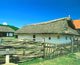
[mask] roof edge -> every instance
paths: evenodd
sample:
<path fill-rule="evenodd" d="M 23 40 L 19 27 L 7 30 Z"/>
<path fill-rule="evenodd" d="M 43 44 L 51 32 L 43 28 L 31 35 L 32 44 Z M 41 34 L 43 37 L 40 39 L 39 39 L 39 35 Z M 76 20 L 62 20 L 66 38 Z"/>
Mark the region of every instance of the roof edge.
<path fill-rule="evenodd" d="M 71 18 L 69 17 L 63 17 L 65 18 L 61 18 L 52 20 L 39 23 L 30 24 L 28 25 L 23 25 L 26 26 L 32 25 L 43 24 L 50 23 L 54 21 L 54 22 L 57 21 L 64 20 L 68 19 L 66 20 L 71 20 Z"/>

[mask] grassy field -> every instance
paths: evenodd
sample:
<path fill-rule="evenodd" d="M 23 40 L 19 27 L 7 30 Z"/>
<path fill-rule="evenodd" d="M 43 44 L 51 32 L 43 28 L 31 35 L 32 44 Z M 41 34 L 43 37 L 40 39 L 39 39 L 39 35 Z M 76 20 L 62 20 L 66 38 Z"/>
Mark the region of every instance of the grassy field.
<path fill-rule="evenodd" d="M 77 53 L 77 55 L 75 54 L 70 54 L 66 55 L 56 58 L 48 60 L 44 60 L 40 58 L 38 58 L 34 60 L 22 63 L 18 64 L 21 65 L 80 65 L 80 53 Z"/>

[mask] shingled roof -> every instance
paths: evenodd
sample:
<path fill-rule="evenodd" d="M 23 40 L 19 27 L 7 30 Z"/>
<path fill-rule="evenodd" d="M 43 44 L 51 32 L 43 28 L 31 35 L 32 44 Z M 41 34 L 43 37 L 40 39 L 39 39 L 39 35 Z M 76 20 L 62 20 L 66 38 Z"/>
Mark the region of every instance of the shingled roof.
<path fill-rule="evenodd" d="M 15 32 L 12 28 L 5 26 L 0 26 L 0 32 Z"/>
<path fill-rule="evenodd" d="M 77 35 L 79 33 L 73 28 L 75 28 L 71 19 L 72 18 L 67 17 L 65 18 L 64 18 L 53 20 L 46 22 L 34 24 L 30 25 L 26 25 L 22 27 L 22 28 L 15 32 L 18 34 L 21 33 L 53 33 L 66 34 L 72 34 Z"/>

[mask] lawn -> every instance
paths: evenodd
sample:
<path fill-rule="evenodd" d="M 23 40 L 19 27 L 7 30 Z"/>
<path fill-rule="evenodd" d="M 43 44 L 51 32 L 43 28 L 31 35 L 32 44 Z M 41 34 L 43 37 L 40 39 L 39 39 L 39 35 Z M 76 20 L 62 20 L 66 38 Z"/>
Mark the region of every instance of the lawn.
<path fill-rule="evenodd" d="M 67 55 L 66 55 L 56 58 L 48 60 L 44 60 L 40 58 L 34 59 L 36 60 L 29 61 L 22 63 L 18 64 L 21 65 L 80 65 L 80 56 L 78 54 L 78 56 L 75 54 L 69 54 Z M 80 54 L 80 53 L 79 52 L 79 54 Z"/>

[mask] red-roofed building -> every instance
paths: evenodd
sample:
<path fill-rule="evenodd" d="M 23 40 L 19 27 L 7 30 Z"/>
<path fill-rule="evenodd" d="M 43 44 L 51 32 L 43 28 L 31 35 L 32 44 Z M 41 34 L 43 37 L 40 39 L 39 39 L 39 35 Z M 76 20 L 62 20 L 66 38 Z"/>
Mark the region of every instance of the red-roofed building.
<path fill-rule="evenodd" d="M 73 20 L 73 23 L 76 29 L 80 29 L 80 19 L 78 20 Z"/>
<path fill-rule="evenodd" d="M 75 28 L 80 35 L 80 19 L 76 20 L 73 20 L 73 25 L 74 23 Z"/>

